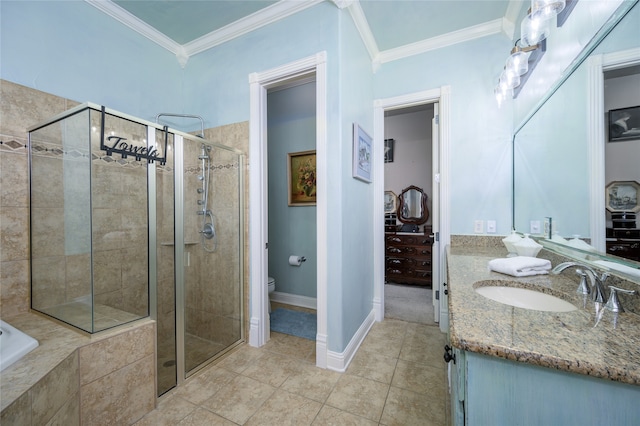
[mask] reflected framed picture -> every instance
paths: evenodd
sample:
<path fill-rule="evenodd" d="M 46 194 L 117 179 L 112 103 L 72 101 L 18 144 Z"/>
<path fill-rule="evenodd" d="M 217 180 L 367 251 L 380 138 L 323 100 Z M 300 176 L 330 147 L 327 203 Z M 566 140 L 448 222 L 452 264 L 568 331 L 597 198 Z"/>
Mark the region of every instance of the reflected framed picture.
<path fill-rule="evenodd" d="M 361 180 L 368 183 L 372 182 L 372 156 L 373 140 L 357 123 L 353 123 L 353 168 L 352 173 L 354 178 Z"/>
<path fill-rule="evenodd" d="M 608 115 L 608 128 L 609 142 L 613 142 L 633 140 L 640 140 L 640 106 L 626 108 L 609 110 Z"/>
<path fill-rule="evenodd" d="M 606 209 L 611 212 L 636 212 L 640 211 L 640 205 L 637 203 L 640 195 L 640 183 L 633 181 L 612 181 L 606 188 L 605 197 L 606 195 Z"/>
<path fill-rule="evenodd" d="M 316 205 L 316 150 L 309 151 L 305 151 L 293 153 L 288 153 L 287 171 L 288 189 L 288 206 L 311 206 Z"/>
<path fill-rule="evenodd" d="M 396 194 L 392 191 L 385 191 L 384 196 L 384 213 L 387 214 L 395 213 L 397 209 L 397 198 Z"/>
<path fill-rule="evenodd" d="M 393 139 L 385 139 L 384 142 L 384 161 L 385 163 L 389 163 L 394 161 L 394 150 L 395 140 Z"/>

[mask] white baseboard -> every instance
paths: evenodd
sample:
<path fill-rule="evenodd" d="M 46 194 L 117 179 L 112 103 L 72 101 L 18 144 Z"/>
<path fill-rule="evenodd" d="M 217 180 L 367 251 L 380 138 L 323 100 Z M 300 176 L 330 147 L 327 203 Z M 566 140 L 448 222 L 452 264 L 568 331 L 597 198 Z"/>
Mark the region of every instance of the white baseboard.
<path fill-rule="evenodd" d="M 345 349 L 342 353 L 327 351 L 327 369 L 340 372 L 345 372 L 355 354 L 368 332 L 375 322 L 375 310 L 372 309 L 370 313 L 361 325 Z"/>
<path fill-rule="evenodd" d="M 269 295 L 271 301 L 296 306 L 312 309 L 317 309 L 317 299 L 310 297 L 275 291 Z"/>

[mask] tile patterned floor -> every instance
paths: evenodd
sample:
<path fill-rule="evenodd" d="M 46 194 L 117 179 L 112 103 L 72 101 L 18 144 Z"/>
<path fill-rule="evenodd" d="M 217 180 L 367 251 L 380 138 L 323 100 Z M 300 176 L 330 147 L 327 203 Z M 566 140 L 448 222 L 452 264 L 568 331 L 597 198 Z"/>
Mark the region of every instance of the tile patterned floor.
<path fill-rule="evenodd" d="M 156 409 L 137 422 L 136 426 L 154 425 L 404 425 L 437 426 L 450 424 L 446 371 L 446 365 L 442 359 L 445 336 L 437 327 L 389 319 L 373 326 L 344 374 L 315 367 L 315 342 L 273 332 L 270 341 L 260 349 L 243 344 L 216 363 L 204 369 L 184 385 L 161 398 Z"/>

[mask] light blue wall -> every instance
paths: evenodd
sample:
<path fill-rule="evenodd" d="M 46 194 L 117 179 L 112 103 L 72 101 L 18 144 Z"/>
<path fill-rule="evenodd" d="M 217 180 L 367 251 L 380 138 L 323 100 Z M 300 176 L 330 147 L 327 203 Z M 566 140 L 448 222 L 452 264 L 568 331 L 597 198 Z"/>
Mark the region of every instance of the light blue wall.
<path fill-rule="evenodd" d="M 358 123 L 371 137 L 373 133 L 373 102 L 374 98 L 371 60 L 348 12 L 343 11 L 340 16 L 341 49 L 340 54 L 340 77 L 341 145 L 339 150 L 341 155 L 342 181 L 341 237 L 342 254 L 341 258 L 342 276 L 341 301 L 333 300 L 339 293 L 331 293 L 328 301 L 342 307 L 342 312 L 335 312 L 329 308 L 329 324 L 332 331 L 340 327 L 343 349 L 372 309 L 373 293 L 373 224 L 371 212 L 373 211 L 373 185 L 352 178 L 353 138 L 352 123 Z M 335 320 L 340 316 L 340 322 Z"/>
<path fill-rule="evenodd" d="M 0 28 L 0 78 L 49 93 L 81 102 L 89 101 L 145 119 L 153 121 L 157 112 L 166 111 L 182 112 L 183 99 L 180 88 L 182 71 L 174 55 L 83 1 L 4 1 L 0 2 L 1 23 Z"/>
<path fill-rule="evenodd" d="M 451 46 L 382 65 L 375 75 L 375 97 L 381 99 L 437 88 L 447 85 L 451 86 L 450 139 L 450 228 L 452 234 L 473 234 L 473 220 L 497 220 L 497 234 L 508 234 L 511 224 L 511 146 L 512 114 L 509 106 L 499 108 L 493 95 L 493 89 L 512 43 L 504 35 L 500 34 Z"/>
<path fill-rule="evenodd" d="M 288 206 L 288 153 L 316 150 L 316 83 L 307 83 L 302 85 L 269 93 L 267 102 L 268 178 L 269 259 L 268 274 L 276 280 L 276 291 L 315 298 L 317 286 L 316 276 L 317 270 L 316 206 Z M 299 267 L 289 265 L 288 259 L 291 254 L 305 256 L 307 260 Z"/>
<path fill-rule="evenodd" d="M 512 42 L 497 35 L 384 64 L 374 75 L 370 59 L 347 10 L 340 10 L 332 2 L 325 2 L 190 58 L 185 69 L 181 69 L 173 55 L 82 1 L 60 2 L 1 2 L 1 77 L 26 86 L 80 101 L 92 101 L 152 121 L 157 113 L 167 111 L 198 114 L 205 118 L 205 128 L 249 120 L 249 73 L 267 70 L 324 51 L 327 55 L 327 110 L 328 172 L 325 183 L 328 193 L 328 348 L 341 353 L 372 308 L 373 284 L 372 185 L 351 178 L 352 123 L 357 122 L 369 133 L 373 132 L 373 100 L 449 85 L 452 89 L 451 130 L 451 231 L 458 234 L 473 233 L 473 219 L 497 219 L 499 233 L 507 234 L 510 224 L 510 125 L 512 118 L 508 109 L 498 110 L 492 95 L 494 84 Z"/>

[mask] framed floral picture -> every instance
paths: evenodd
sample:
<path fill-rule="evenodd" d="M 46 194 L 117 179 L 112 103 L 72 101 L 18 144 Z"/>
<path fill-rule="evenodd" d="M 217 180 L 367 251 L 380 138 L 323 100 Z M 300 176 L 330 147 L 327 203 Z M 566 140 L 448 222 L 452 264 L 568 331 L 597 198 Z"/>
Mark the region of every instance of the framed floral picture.
<path fill-rule="evenodd" d="M 373 140 L 357 123 L 353 123 L 353 169 L 352 173 L 353 177 L 368 183 L 372 182 L 372 164 Z"/>
<path fill-rule="evenodd" d="M 288 185 L 288 206 L 309 206 L 316 205 L 316 150 L 300 152 L 292 153 L 288 153 L 288 167 L 287 171 Z"/>

